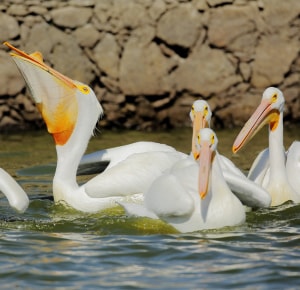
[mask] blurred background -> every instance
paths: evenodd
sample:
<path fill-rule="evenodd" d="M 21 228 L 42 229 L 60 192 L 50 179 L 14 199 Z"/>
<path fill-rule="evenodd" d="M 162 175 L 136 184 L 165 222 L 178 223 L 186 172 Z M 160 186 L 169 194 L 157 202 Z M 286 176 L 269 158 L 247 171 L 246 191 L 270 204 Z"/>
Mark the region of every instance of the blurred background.
<path fill-rule="evenodd" d="M 191 125 L 187 114 L 194 99 L 202 98 L 208 100 L 213 112 L 213 126 L 217 128 L 231 128 L 243 125 L 259 103 L 264 89 L 269 86 L 279 87 L 284 93 L 286 100 L 285 123 L 300 124 L 300 0 L 100 0 L 41 1 L 37 0 L 2 0 L 0 4 L 0 42 L 8 41 L 17 47 L 29 53 L 39 50 L 44 56 L 45 62 L 64 74 L 91 86 L 95 92 L 104 109 L 105 114 L 100 123 L 100 128 L 119 129 L 135 129 L 145 131 L 183 127 Z M 11 59 L 5 46 L 0 44 L 0 131 L 16 129 L 33 129 L 45 127 L 39 113 L 31 102 L 22 77 Z"/>

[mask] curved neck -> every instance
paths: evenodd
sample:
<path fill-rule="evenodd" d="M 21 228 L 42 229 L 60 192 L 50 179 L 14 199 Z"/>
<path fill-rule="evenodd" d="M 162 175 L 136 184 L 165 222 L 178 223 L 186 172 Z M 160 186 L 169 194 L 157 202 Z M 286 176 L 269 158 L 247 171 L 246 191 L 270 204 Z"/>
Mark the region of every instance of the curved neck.
<path fill-rule="evenodd" d="M 66 144 L 62 146 L 56 144 L 57 160 L 57 164 L 55 173 L 53 181 L 53 195 L 55 201 L 62 200 L 68 200 L 67 196 L 71 193 L 74 197 L 75 192 L 79 187 L 77 183 L 76 176 L 78 166 L 83 155 L 87 147 L 90 138 L 92 134 L 92 122 L 90 125 L 80 122 L 80 118 L 70 138 Z"/>
<path fill-rule="evenodd" d="M 78 146 L 75 145 L 73 149 L 72 146 L 62 146 L 56 145 L 57 157 L 57 165 L 53 181 L 53 195 L 56 202 L 60 200 L 69 200 L 69 195 L 74 196 L 79 187 L 77 183 L 76 176 L 78 166 L 81 159 L 84 153 L 86 148 L 85 144 L 83 144 L 78 140 Z"/>
<path fill-rule="evenodd" d="M 212 165 L 210 176 L 210 180 L 209 189 L 211 195 L 210 199 L 217 200 L 221 200 L 227 196 L 230 196 L 231 192 L 224 178 L 221 167 L 219 159 L 219 154 L 220 153 L 216 152 Z"/>
<path fill-rule="evenodd" d="M 56 147 L 57 157 L 57 164 L 54 178 L 62 178 L 67 181 L 74 180 L 76 180 L 76 175 L 78 166 L 86 148 L 74 148 L 70 148 L 62 146 L 57 145 Z"/>
<path fill-rule="evenodd" d="M 286 173 L 286 171 L 282 169 L 285 168 L 285 152 L 283 142 L 283 115 L 284 114 L 280 113 L 280 117 L 277 128 L 273 131 L 272 132 L 269 128 L 269 149 L 270 159 L 269 157 L 270 163 L 270 180 L 274 180 L 272 181 L 285 179 L 287 178 Z"/>

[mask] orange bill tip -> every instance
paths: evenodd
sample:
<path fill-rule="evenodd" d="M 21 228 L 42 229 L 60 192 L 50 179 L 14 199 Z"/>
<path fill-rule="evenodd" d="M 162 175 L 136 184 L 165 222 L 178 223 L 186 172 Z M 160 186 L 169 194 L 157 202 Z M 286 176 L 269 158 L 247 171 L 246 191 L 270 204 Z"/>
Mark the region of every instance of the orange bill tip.
<path fill-rule="evenodd" d="M 204 192 L 199 192 L 200 197 L 202 200 L 205 199 L 206 195 L 207 195 L 207 191 L 202 191 Z"/>
<path fill-rule="evenodd" d="M 199 152 L 193 152 L 194 159 L 197 160 L 198 160 L 199 156 L 200 156 Z"/>
<path fill-rule="evenodd" d="M 73 81 L 73 80 L 62 74 L 44 63 L 42 53 L 38 51 L 35 52 L 31 54 L 27 54 L 27 53 L 13 46 L 13 45 L 6 41 L 6 42 L 2 43 L 5 45 L 15 52 L 10 54 L 14 57 L 19 57 L 32 63 L 43 69 L 49 73 L 57 78 L 69 87 L 72 88 L 77 88 L 77 87 Z"/>

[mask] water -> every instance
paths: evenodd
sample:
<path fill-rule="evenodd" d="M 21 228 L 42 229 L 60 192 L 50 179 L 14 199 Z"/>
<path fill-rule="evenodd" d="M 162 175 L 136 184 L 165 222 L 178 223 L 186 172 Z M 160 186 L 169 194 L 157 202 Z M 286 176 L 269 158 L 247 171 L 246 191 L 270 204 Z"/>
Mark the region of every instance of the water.
<path fill-rule="evenodd" d="M 54 205 L 52 201 L 44 198 L 51 195 L 51 183 L 55 153 L 51 137 L 42 131 L 28 134 L 0 136 L 1 149 L 0 153 L 1 165 L 15 177 L 30 196 L 31 202 L 26 214 L 17 214 L 9 207 L 5 198 L 1 194 L 0 207 L 0 273 L 1 289 L 234 289 L 299 289 L 300 281 L 300 206 L 287 203 L 281 206 L 247 213 L 247 222 L 240 226 L 187 234 L 178 234 L 170 227 L 162 222 L 147 219 L 127 218 L 121 208 L 117 207 L 95 214 L 84 214 L 60 205 Z M 88 152 L 101 148 L 128 143 L 138 140 L 151 140 L 173 145 L 179 150 L 187 152 L 190 150 L 190 128 L 175 131 L 156 133 L 120 132 L 103 132 L 91 141 Z M 240 167 L 247 171 L 257 153 L 267 145 L 265 131 L 236 156 L 231 156 L 231 146 L 237 131 L 219 131 L 218 135 L 219 141 L 219 151 L 229 157 Z M 285 140 L 287 147 L 293 139 L 300 139 L 299 133 L 297 129 L 286 132 Z M 85 182 L 86 177 L 78 179 Z M 29 166 L 35 166 L 29 171 Z"/>

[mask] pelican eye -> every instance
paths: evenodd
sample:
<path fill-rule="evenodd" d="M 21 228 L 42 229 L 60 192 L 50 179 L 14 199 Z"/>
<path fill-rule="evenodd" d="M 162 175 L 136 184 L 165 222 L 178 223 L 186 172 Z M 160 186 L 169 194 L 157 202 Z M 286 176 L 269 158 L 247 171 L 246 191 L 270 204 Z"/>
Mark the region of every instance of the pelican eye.
<path fill-rule="evenodd" d="M 194 122 L 195 117 L 195 113 L 194 106 L 191 107 L 190 116 L 191 120 Z"/>
<path fill-rule="evenodd" d="M 275 93 L 272 97 L 271 99 L 272 103 L 276 102 L 277 100 L 277 94 Z"/>
<path fill-rule="evenodd" d="M 77 88 L 84 94 L 88 94 L 90 91 L 89 87 L 85 85 L 77 85 Z"/>
<path fill-rule="evenodd" d="M 206 117 L 208 113 L 208 107 L 206 105 L 204 108 L 204 116 Z"/>
<path fill-rule="evenodd" d="M 211 138 L 210 142 L 212 146 L 215 142 L 215 137 L 212 133 Z"/>
<path fill-rule="evenodd" d="M 200 135 L 197 135 L 197 139 L 199 144 L 200 144 Z"/>

